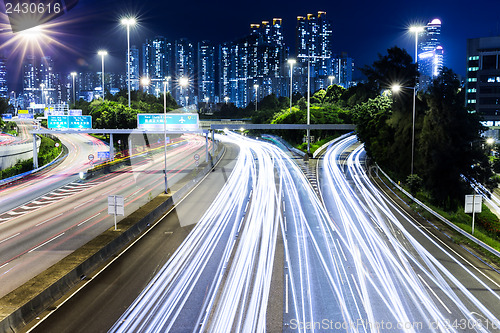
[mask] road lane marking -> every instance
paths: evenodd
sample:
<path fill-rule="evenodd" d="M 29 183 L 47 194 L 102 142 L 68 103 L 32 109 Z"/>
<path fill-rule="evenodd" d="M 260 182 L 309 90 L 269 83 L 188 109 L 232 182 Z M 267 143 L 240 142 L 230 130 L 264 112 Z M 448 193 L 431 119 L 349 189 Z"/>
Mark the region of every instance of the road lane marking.
<path fill-rule="evenodd" d="M 8 265 L 10 263 L 5 263 L 4 265 L 0 266 L 0 270 L 1 269 Z"/>
<path fill-rule="evenodd" d="M 74 209 L 76 209 L 94 200 L 95 199 L 90 199 L 92 200 L 89 200 L 73 208 Z"/>
<path fill-rule="evenodd" d="M 431 292 L 435 297 L 441 304 L 450 315 L 452 313 L 444 303 L 437 295 L 434 291 L 429 285 L 422 277 L 420 274 L 417 274 L 418 276 L 421 280 Z"/>
<path fill-rule="evenodd" d="M 286 289 L 285 294 L 285 312 L 287 315 L 289 310 L 288 307 L 288 274 L 286 274 L 286 278 L 285 291 Z"/>
<path fill-rule="evenodd" d="M 11 236 L 7 238 L 0 241 L 0 243 L 2 243 L 19 235 L 21 234 L 19 233 L 16 234 Z"/>
<path fill-rule="evenodd" d="M 80 226 L 92 219 L 101 214 L 99 213 L 89 218 L 77 225 L 78 226 Z"/>
<path fill-rule="evenodd" d="M 58 215 L 53 217 L 38 224 L 35 225 L 38 226 L 39 226 L 56 218 L 64 214 L 62 213 Z"/>
<path fill-rule="evenodd" d="M 60 234 L 45 242 L 38 246 L 34 248 L 27 252 L 30 253 L 45 245 L 62 236 L 63 234 L 64 236 L 64 232 Z"/>

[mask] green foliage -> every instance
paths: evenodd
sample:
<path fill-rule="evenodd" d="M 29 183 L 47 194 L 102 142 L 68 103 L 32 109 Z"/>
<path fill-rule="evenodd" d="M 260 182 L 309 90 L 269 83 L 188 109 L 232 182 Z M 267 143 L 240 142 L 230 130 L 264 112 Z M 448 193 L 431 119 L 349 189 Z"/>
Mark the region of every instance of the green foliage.
<path fill-rule="evenodd" d="M 11 105 L 9 105 L 8 99 L 2 98 L 0 96 L 0 114 L 6 113 L 10 112 L 12 108 Z M 2 125 L 2 121 L 0 118 L 0 128 Z"/>
<path fill-rule="evenodd" d="M 482 212 L 477 216 L 477 222 L 480 227 L 494 237 L 500 237 L 500 221 L 498 217 L 493 213 L 491 211 L 487 206 L 483 204 L 482 208 Z"/>
<path fill-rule="evenodd" d="M 411 193 L 415 195 L 417 193 L 421 190 L 423 182 L 422 178 L 415 174 L 412 174 L 407 177 L 406 183 L 408 186 Z"/>
<path fill-rule="evenodd" d="M 459 206 L 468 185 L 460 179 L 462 174 L 491 188 L 496 186 L 497 182 L 493 176 L 490 165 L 482 145 L 483 140 L 480 135 L 483 129 L 476 114 L 468 113 L 464 106 L 464 93 L 456 76 L 451 70 L 445 68 L 442 73 L 430 86 L 426 92 L 420 92 L 416 99 L 414 169 L 421 177 L 423 188 L 429 193 L 432 202 L 451 210 Z M 389 170 L 400 179 L 405 179 L 410 171 L 413 118 L 413 89 L 402 89 L 399 93 L 379 95 L 353 107 L 353 115 L 359 139 L 364 143 L 367 153 L 377 161 L 380 165 Z M 373 66 L 363 69 L 369 80 L 367 86 L 357 88 L 359 95 L 349 90 L 341 97 L 345 100 L 357 100 L 370 95 L 370 90 L 374 89 L 379 92 L 390 86 L 391 82 L 412 86 L 416 72 L 416 68 L 406 51 L 396 48 L 390 48 L 386 56 L 380 56 Z M 412 188 L 413 193 L 418 192 L 420 179 L 407 178 L 407 181 Z"/>
<path fill-rule="evenodd" d="M 9 122 L 4 123 L 2 131 L 5 133 L 10 134 L 16 136 L 18 135 L 18 128 L 16 122 L 12 121 L 7 121 Z"/>

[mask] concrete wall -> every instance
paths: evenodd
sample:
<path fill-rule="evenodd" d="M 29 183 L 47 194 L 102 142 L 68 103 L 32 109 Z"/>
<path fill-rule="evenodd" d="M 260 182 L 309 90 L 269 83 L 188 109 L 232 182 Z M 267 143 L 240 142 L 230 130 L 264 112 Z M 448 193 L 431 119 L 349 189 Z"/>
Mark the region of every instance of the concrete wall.
<path fill-rule="evenodd" d="M 6 169 L 16 164 L 17 161 L 22 160 L 27 160 L 33 157 L 33 142 L 28 142 L 28 143 L 5 145 L 0 146 L 0 170 Z M 37 150 L 38 152 L 41 142 L 40 138 L 37 138 Z"/>

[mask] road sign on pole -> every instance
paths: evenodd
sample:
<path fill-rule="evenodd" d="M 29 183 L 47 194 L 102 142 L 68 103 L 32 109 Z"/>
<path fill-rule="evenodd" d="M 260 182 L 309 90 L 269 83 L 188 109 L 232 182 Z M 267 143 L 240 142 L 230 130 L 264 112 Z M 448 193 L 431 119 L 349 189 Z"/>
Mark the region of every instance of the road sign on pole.
<path fill-rule="evenodd" d="M 475 214 L 476 213 L 481 213 L 482 211 L 482 196 L 480 195 L 466 195 L 465 198 L 465 213 L 472 213 L 472 235 L 474 234 Z"/>
<path fill-rule="evenodd" d="M 124 216 L 124 200 L 123 196 L 113 195 L 109 196 L 108 197 L 108 214 L 114 215 L 114 220 L 115 230 L 117 230 L 117 226 L 116 217 L 118 215 Z"/>
<path fill-rule="evenodd" d="M 198 113 L 179 113 L 181 114 L 168 113 L 166 116 L 166 131 L 195 131 L 199 130 Z M 138 114 L 137 117 L 138 129 L 151 130 L 164 130 L 164 124 L 165 114 Z"/>

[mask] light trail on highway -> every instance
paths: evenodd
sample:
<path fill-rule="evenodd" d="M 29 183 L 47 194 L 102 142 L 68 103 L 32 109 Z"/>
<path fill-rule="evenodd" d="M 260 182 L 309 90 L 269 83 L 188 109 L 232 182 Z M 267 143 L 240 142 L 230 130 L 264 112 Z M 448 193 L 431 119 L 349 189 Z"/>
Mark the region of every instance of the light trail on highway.
<path fill-rule="evenodd" d="M 385 198 L 369 180 L 360 157 L 364 153 L 361 145 L 346 157 L 346 150 L 358 141 L 353 136 L 342 141 L 327 151 L 324 160 L 324 182 L 322 187 L 325 203 L 332 217 L 339 225 L 339 235 L 344 243 L 346 254 L 357 273 L 346 277 L 359 286 L 358 293 L 367 314 L 366 322 L 377 323 L 392 323 L 393 327 L 400 323 L 407 323 L 408 327 L 404 331 L 421 331 L 414 324 L 430 332 L 458 332 L 465 327 L 467 331 L 489 332 L 499 327 L 497 308 L 491 306 L 500 300 L 498 280 L 489 280 L 478 271 L 474 272 L 463 260 L 440 244 L 403 214 L 394 215 L 400 209 Z M 480 298 L 471 291 L 473 285 L 476 288 Z M 436 259 L 441 253 L 447 261 Z M 406 219 L 407 223 L 403 226 L 400 219 Z M 422 243 L 422 238 L 426 240 L 425 248 Z M 408 225 L 415 225 L 408 231 Z M 450 268 L 456 269 L 452 275 Z"/>
<path fill-rule="evenodd" d="M 101 233 L 113 225 L 113 217 L 107 213 L 107 195 L 123 195 L 125 199 L 125 207 L 127 215 L 135 210 L 163 191 L 163 154 L 153 154 L 134 161 L 132 166 L 122 168 L 116 172 L 93 179 L 87 182 L 69 184 L 17 207 L 0 215 L 0 293 L 5 294 L 31 278 Z M 171 187 L 196 167 L 193 155 L 205 153 L 205 139 L 198 136 L 187 136 L 172 142 L 168 154 L 170 168 L 167 173 Z M 124 217 L 118 217 L 118 222 Z"/>

